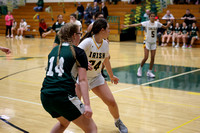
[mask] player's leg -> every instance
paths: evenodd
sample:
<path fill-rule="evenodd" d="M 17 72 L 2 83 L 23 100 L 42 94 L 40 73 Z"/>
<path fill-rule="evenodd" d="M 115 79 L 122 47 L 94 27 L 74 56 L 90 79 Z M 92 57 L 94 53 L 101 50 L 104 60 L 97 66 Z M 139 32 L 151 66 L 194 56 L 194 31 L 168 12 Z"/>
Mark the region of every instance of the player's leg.
<path fill-rule="evenodd" d="M 89 119 L 87 118 L 83 115 L 81 115 L 81 116 L 74 120 L 72 122 L 78 126 L 86 133 L 97 133 L 97 127 L 95 123 L 92 118 Z"/>
<path fill-rule="evenodd" d="M 142 76 L 142 68 L 147 60 L 149 55 L 149 50 L 146 48 L 149 47 L 149 43 L 147 41 L 146 44 L 144 48 L 144 57 L 137 71 L 137 76 L 140 77 Z"/>
<path fill-rule="evenodd" d="M 70 123 L 68 120 L 61 116 L 62 117 L 55 118 L 60 122 L 57 122 L 53 128 L 52 127 L 51 133 L 63 133 L 66 128 L 67 128 Z"/>
<path fill-rule="evenodd" d="M 173 33 L 172 40 L 172 45 L 174 48 L 175 44 L 175 40 L 177 37 L 177 33 Z"/>
<path fill-rule="evenodd" d="M 197 36 L 193 36 L 195 37 L 192 37 L 191 42 L 189 48 L 192 48 L 193 43 L 194 45 L 195 40 L 197 40 Z"/>
<path fill-rule="evenodd" d="M 186 48 L 186 35 L 184 35 L 182 36 L 183 44 L 182 48 Z"/>
<path fill-rule="evenodd" d="M 106 82 L 104 84 L 96 87 L 91 90 L 97 95 L 97 96 L 101 98 L 103 102 L 107 105 L 109 110 L 111 114 L 115 120 L 115 126 L 119 128 L 117 129 L 119 129 L 121 133 L 128 133 L 128 129 L 127 128 L 120 119 L 119 112 L 119 110 L 116 102 L 113 95 Z"/>
<path fill-rule="evenodd" d="M 155 76 L 152 72 L 153 67 L 155 58 L 156 50 L 151 50 L 151 58 L 149 70 L 148 69 L 147 76 L 152 78 L 156 77 Z"/>
<path fill-rule="evenodd" d="M 172 36 L 169 34 L 167 37 L 166 45 L 164 46 L 167 46 Z"/>

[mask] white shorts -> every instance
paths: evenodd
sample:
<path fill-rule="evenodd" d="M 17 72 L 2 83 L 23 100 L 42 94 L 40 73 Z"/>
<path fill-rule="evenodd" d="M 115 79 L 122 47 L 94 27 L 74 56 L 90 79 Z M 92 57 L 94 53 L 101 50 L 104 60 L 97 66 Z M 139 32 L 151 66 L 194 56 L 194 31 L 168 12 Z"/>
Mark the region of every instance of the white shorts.
<path fill-rule="evenodd" d="M 103 76 L 101 75 L 103 74 L 99 74 L 98 76 L 92 78 L 88 78 L 88 80 L 89 90 L 90 90 L 96 87 L 104 84 L 105 82 L 105 80 Z M 77 78 L 77 84 L 79 84 L 79 80 Z"/>
<path fill-rule="evenodd" d="M 155 44 L 157 43 L 152 43 L 146 42 L 146 44 L 145 45 L 148 50 L 155 50 L 157 45 Z"/>

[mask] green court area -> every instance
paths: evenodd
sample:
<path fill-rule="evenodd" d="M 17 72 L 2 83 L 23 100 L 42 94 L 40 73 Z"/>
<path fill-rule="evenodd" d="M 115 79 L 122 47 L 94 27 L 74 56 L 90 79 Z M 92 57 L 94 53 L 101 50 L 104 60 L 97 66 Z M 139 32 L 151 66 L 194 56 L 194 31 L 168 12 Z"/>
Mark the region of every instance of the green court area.
<path fill-rule="evenodd" d="M 164 88 L 180 90 L 196 92 L 200 92 L 200 70 L 199 68 L 195 68 L 179 66 L 175 66 L 165 65 L 155 64 L 153 68 L 153 73 L 154 73 L 156 77 L 154 78 L 150 78 L 146 76 L 146 72 L 147 72 L 149 68 L 149 64 L 145 64 L 142 70 L 143 72 L 143 74 L 141 78 L 137 77 L 137 70 L 139 66 L 139 64 L 137 64 L 133 65 L 115 68 L 112 69 L 115 76 L 117 76 L 120 80 L 121 83 L 135 84 L 140 85 L 146 85 L 154 87 Z M 111 79 L 107 78 L 105 79 L 109 80 Z"/>

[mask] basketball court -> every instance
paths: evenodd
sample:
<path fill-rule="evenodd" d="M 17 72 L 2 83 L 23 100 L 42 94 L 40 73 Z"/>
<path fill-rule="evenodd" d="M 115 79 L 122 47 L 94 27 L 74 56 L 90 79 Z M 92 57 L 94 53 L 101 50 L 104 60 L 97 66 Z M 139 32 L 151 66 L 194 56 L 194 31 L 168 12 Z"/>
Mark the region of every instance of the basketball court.
<path fill-rule="evenodd" d="M 140 79 L 136 75 L 138 67 L 144 55 L 143 45 L 135 43 L 133 40 L 128 42 L 110 42 L 110 47 L 111 63 L 114 73 L 120 80 L 118 85 L 111 84 L 108 77 L 108 84 L 118 104 L 120 112 L 120 117 L 129 130 L 129 133 L 200 133 L 200 68 L 200 48 L 187 49 L 167 47 L 158 47 L 155 60 L 155 64 L 153 68 L 153 72 L 156 76 L 156 78 L 148 78 L 146 75 L 149 65 L 149 58 L 143 69 L 143 75 Z M 45 74 L 45 68 L 47 64 L 47 57 L 53 46 L 53 39 L 42 39 L 38 38 L 17 40 L 3 37 L 0 37 L 1 41 L 0 45 L 11 48 L 13 54 L 7 55 L 0 51 L 0 116 L 6 119 L 0 120 L 0 133 L 19 133 L 25 131 L 32 133 L 48 133 L 57 121 L 56 119 L 52 119 L 51 117 L 43 108 L 40 101 L 40 91 Z M 90 91 L 91 106 L 93 111 L 93 118 L 97 125 L 98 129 L 98 133 L 118 133 L 117 129 L 114 125 L 114 121 L 108 110 L 106 105 Z M 72 123 L 64 133 L 81 133 L 82 131 Z M 4 120 L 5 120 L 12 124 L 7 124 Z M 18 127 L 18 129 L 12 125 L 13 124 Z M 5 118 L 6 116 L 10 119 Z"/>

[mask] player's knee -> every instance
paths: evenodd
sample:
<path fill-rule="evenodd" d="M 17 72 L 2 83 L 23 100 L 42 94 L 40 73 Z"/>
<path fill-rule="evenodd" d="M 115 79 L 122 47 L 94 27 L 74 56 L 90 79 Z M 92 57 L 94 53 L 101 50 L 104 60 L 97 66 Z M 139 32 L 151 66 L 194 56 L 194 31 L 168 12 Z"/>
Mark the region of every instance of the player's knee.
<path fill-rule="evenodd" d="M 88 125 L 86 129 L 84 129 L 84 132 L 87 133 L 97 133 L 97 127 L 95 123 L 91 123 L 93 124 Z"/>
<path fill-rule="evenodd" d="M 115 100 L 114 99 L 110 99 L 107 103 L 108 106 L 111 107 L 115 107 L 117 105 Z"/>

